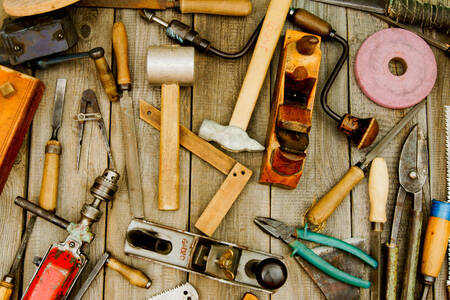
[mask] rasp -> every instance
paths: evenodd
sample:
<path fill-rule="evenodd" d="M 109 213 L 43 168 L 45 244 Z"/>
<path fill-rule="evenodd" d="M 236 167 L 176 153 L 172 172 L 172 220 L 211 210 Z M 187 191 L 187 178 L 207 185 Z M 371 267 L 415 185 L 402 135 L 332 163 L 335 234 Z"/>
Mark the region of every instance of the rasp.
<path fill-rule="evenodd" d="M 450 202 L 450 106 L 444 106 L 445 113 L 446 135 L 446 169 L 447 175 L 446 173 L 447 183 L 447 202 Z M 450 298 L 450 243 L 449 241 L 448 254 L 447 252 L 448 258 L 448 275 L 446 284 L 447 286 L 447 297 Z"/>
<path fill-rule="evenodd" d="M 187 282 L 187 283 L 166 291 L 153 297 L 147 298 L 144 300 L 198 300 L 199 298 L 198 294 L 196 290 L 191 284 Z"/>

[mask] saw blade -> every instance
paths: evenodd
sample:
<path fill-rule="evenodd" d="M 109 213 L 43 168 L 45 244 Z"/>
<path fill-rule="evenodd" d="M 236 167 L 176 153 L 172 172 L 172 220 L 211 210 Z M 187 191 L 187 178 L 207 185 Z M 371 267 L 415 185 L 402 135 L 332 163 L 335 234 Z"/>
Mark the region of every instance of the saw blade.
<path fill-rule="evenodd" d="M 446 168 L 447 188 L 447 202 L 450 202 L 450 106 L 444 106 L 445 115 L 446 137 Z M 448 252 L 448 275 L 446 285 L 450 287 L 450 241 L 449 239 Z"/>
<path fill-rule="evenodd" d="M 146 300 L 198 300 L 199 298 L 198 294 L 196 290 L 191 284 L 187 282 L 187 283 L 181 285 L 157 295 L 149 298 L 144 299 Z"/>

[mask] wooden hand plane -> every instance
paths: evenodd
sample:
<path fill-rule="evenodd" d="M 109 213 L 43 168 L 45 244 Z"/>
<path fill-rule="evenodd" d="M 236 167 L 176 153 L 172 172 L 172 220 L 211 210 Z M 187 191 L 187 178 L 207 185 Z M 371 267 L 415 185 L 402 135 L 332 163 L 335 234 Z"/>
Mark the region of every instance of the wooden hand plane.
<path fill-rule="evenodd" d="M 306 155 L 306 150 L 309 144 L 309 134 L 311 127 L 312 115 L 321 59 L 320 36 L 292 30 L 287 30 L 279 65 L 275 90 L 272 102 L 271 111 L 266 139 L 266 150 L 263 158 L 260 183 L 273 184 L 283 187 L 292 189 L 296 188 L 302 174 Z"/>

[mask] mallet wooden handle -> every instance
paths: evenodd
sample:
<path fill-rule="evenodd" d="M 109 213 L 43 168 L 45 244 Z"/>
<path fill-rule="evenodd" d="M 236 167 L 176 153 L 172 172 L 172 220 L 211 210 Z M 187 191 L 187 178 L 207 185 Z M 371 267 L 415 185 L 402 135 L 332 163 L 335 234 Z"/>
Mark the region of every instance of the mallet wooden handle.
<path fill-rule="evenodd" d="M 128 62 L 129 62 L 128 55 L 128 39 L 126 29 L 122 22 L 116 22 L 113 26 L 113 33 L 112 37 L 114 52 L 116 57 L 117 67 L 117 81 L 119 85 L 130 85 L 132 82 L 130 74 Z"/>
<path fill-rule="evenodd" d="M 369 175 L 368 186 L 368 190 L 370 202 L 370 211 L 369 218 L 370 222 L 375 223 L 386 223 L 386 206 L 389 190 L 389 176 L 386 161 L 382 158 L 375 158 L 372 162 L 370 171 Z"/>
<path fill-rule="evenodd" d="M 57 203 L 57 198 L 59 178 L 59 173 L 60 157 L 62 149 L 60 141 L 55 140 L 48 140 L 45 150 L 45 157 L 43 174 L 40 193 L 39 202 L 40 206 L 46 210 L 51 211 L 55 211 Z"/>
<path fill-rule="evenodd" d="M 248 125 L 255 106 L 259 96 L 260 91 L 264 82 L 271 61 L 285 22 L 292 0 L 271 0 L 267 12 L 256 46 L 242 86 L 230 121 L 229 125 L 238 127 L 246 131 Z"/>
<path fill-rule="evenodd" d="M 180 103 L 179 88 L 178 84 L 163 84 L 161 90 L 161 124 L 160 147 L 159 180 L 159 210 L 179 210 L 179 147 L 180 136 L 179 132 L 180 112 Z"/>
<path fill-rule="evenodd" d="M 352 166 L 349 170 L 339 182 L 324 196 L 310 209 L 306 216 L 308 223 L 312 224 L 317 226 L 323 223 L 334 211 L 341 203 L 344 199 L 354 187 L 365 177 L 363 172 L 358 166 Z"/>
<path fill-rule="evenodd" d="M 114 258 L 110 257 L 106 262 L 106 266 L 118 272 L 128 281 L 133 285 L 143 288 L 150 288 L 152 281 L 141 271 L 131 267 L 121 262 Z"/>
<path fill-rule="evenodd" d="M 182 13 L 200 13 L 221 15 L 238 16 L 246 16 L 250 14 L 252 10 L 252 5 L 250 0 L 180 0 L 180 9 Z"/>

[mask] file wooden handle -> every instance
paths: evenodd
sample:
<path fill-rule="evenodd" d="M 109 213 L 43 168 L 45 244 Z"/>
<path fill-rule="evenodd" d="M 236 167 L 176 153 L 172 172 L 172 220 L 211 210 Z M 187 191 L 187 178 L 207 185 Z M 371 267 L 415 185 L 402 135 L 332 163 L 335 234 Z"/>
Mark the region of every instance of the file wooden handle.
<path fill-rule="evenodd" d="M 112 37 L 114 52 L 116 57 L 117 65 L 117 81 L 119 85 L 130 85 L 132 82 L 130 74 L 128 60 L 129 62 L 128 55 L 128 39 L 126 30 L 124 24 L 121 22 L 116 22 L 113 26 L 113 32 Z"/>
<path fill-rule="evenodd" d="M 39 202 L 40 206 L 44 209 L 52 212 L 56 210 L 59 179 L 59 173 L 60 157 L 62 149 L 60 142 L 55 140 L 48 140 L 45 150 L 45 157 L 43 174 L 40 193 Z"/>

